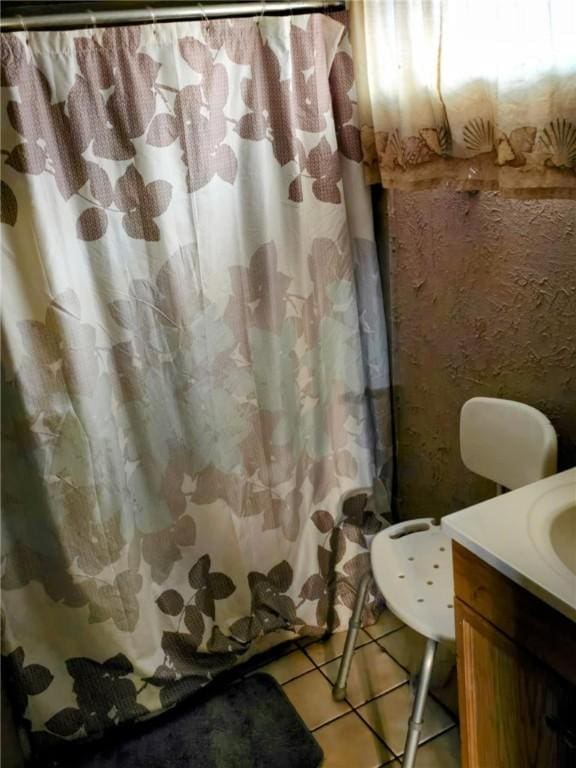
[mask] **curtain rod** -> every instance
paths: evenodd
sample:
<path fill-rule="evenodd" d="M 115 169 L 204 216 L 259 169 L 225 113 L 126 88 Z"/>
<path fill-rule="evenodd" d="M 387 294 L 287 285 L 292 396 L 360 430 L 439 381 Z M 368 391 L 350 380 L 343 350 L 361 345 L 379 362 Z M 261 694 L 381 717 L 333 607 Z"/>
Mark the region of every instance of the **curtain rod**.
<path fill-rule="evenodd" d="M 205 18 L 221 18 L 237 16 L 250 16 L 282 13 L 341 10 L 345 9 L 345 2 L 341 0 L 330 1 L 314 0 L 293 0 L 286 2 L 279 0 L 262 2 L 233 2 L 186 6 L 150 6 L 120 10 L 84 11 L 79 12 L 7 17 L 0 20 L 0 31 L 53 29 L 87 28 L 102 26 L 187 20 L 201 20 Z"/>

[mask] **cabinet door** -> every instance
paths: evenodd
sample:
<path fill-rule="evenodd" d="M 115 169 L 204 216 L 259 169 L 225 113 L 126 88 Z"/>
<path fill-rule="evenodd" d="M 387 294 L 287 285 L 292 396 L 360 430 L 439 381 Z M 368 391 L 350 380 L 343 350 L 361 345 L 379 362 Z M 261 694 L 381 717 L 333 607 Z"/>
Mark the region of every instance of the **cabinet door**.
<path fill-rule="evenodd" d="M 460 600 L 456 600 L 456 613 L 458 652 L 459 703 L 464 768 L 576 768 L 575 722 L 575 691 L 559 682 L 557 678 L 532 657 L 522 651 L 504 635 Z"/>

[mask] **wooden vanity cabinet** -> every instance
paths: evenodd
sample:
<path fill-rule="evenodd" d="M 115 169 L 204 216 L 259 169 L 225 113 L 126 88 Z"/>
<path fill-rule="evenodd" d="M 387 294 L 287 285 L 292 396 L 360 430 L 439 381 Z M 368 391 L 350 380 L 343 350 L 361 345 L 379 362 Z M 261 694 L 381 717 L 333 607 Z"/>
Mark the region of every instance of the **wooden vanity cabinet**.
<path fill-rule="evenodd" d="M 453 546 L 459 699 L 462 752 L 462 768 L 576 768 L 576 624 L 519 586 L 454 541 Z"/>

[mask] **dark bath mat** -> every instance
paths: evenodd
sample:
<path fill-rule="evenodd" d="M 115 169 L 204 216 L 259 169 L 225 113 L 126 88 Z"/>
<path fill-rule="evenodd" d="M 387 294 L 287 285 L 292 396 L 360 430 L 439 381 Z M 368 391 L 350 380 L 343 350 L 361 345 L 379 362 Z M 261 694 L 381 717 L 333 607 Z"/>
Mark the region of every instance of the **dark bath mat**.
<path fill-rule="evenodd" d="M 198 703 L 190 702 L 159 718 L 140 724 L 137 732 L 132 732 L 119 743 L 98 749 L 95 743 L 86 748 L 81 759 L 74 762 L 74 768 L 319 768 L 323 758 L 322 750 L 306 727 L 278 684 L 270 675 L 260 673 L 244 679 L 205 698 Z"/>

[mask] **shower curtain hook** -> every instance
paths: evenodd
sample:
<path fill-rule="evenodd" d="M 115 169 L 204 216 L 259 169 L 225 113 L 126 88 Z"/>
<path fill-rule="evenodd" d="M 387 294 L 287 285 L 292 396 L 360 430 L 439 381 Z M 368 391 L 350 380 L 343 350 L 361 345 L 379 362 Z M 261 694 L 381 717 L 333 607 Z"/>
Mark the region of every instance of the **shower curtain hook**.
<path fill-rule="evenodd" d="M 86 9 L 86 12 L 90 19 L 92 25 L 92 29 L 95 30 L 97 29 L 97 21 L 94 12 L 90 9 Z"/>
<path fill-rule="evenodd" d="M 259 17 L 257 21 L 257 25 L 260 26 L 260 24 L 265 13 L 266 12 L 267 0 L 262 0 L 262 9 Z"/>
<path fill-rule="evenodd" d="M 25 32 L 26 36 L 25 40 L 26 44 L 29 44 L 29 31 L 27 27 L 23 16 L 19 14 L 18 17 L 23 31 Z"/>
<path fill-rule="evenodd" d="M 153 27 L 153 33 L 156 38 L 158 36 L 158 32 L 156 19 L 155 15 L 154 10 L 151 6 L 145 6 L 146 10 L 150 13 L 151 20 Z"/>
<path fill-rule="evenodd" d="M 197 4 L 207 25 L 211 24 L 210 23 L 210 19 L 209 19 L 202 3 L 198 2 Z"/>

